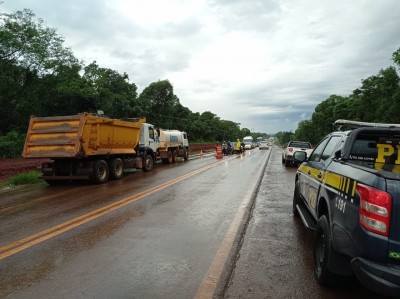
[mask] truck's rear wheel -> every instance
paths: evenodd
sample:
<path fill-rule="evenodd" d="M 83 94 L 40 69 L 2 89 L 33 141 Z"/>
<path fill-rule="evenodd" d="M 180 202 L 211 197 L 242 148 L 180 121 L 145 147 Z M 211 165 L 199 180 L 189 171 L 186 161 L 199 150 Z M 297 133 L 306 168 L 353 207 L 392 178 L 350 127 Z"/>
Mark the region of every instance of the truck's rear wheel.
<path fill-rule="evenodd" d="M 167 163 L 170 164 L 173 162 L 173 155 L 171 151 L 169 150 L 167 153 Z"/>
<path fill-rule="evenodd" d="M 172 155 L 172 163 L 175 163 L 177 160 L 178 154 L 177 150 L 173 150 Z"/>
<path fill-rule="evenodd" d="M 115 179 L 121 179 L 123 176 L 123 162 L 120 158 L 116 158 L 112 160 L 110 164 L 110 178 Z"/>
<path fill-rule="evenodd" d="M 98 160 L 94 162 L 93 168 L 92 181 L 97 184 L 101 184 L 107 182 L 109 177 L 109 169 L 107 163 L 103 160 Z"/>
<path fill-rule="evenodd" d="M 148 154 L 145 157 L 143 165 L 143 171 L 148 172 L 153 170 L 154 166 L 154 161 L 152 155 Z"/>

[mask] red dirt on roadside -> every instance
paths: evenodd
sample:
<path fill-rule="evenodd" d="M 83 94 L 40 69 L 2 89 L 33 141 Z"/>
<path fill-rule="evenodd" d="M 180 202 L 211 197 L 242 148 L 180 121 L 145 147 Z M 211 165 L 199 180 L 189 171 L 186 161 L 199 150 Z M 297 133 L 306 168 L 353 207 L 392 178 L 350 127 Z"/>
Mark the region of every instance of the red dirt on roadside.
<path fill-rule="evenodd" d="M 43 161 L 47 161 L 47 159 L 30 159 L 16 158 L 12 159 L 6 158 L 0 158 L 0 183 L 7 181 L 10 177 L 23 172 L 29 172 L 35 170 L 37 170 Z"/>

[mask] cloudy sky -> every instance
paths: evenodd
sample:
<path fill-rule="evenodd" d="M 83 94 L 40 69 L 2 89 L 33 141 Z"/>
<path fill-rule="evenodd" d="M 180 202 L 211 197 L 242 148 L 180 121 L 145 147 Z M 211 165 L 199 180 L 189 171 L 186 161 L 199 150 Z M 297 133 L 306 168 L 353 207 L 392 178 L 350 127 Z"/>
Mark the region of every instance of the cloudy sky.
<path fill-rule="evenodd" d="M 70 47 L 76 57 L 86 64 L 96 60 L 100 67 L 109 68 L 129 75 L 130 81 L 137 84 L 139 93 L 152 82 L 168 79 L 172 84 L 181 104 L 194 112 L 210 111 L 222 119 L 234 121 L 255 132 L 274 133 L 280 131 L 295 131 L 298 122 L 304 119 L 310 119 L 316 105 L 333 94 L 347 96 L 361 84 L 361 80 L 377 74 L 380 69 L 394 65 L 391 56 L 400 46 L 400 0 L 338 0 L 334 1 L 290 0 L 63 0 L 0 0 L 0 12 L 12 12 L 28 8 L 65 38 L 65 46 Z"/>

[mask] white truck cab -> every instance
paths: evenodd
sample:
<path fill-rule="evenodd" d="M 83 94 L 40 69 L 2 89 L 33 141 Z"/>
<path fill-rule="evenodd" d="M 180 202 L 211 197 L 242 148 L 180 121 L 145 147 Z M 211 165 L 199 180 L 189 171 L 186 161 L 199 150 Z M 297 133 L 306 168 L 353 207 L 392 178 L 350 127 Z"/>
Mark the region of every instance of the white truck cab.
<path fill-rule="evenodd" d="M 245 145 L 245 149 L 249 150 L 253 148 L 254 148 L 254 141 L 252 136 L 247 136 L 243 138 L 243 142 Z"/>
<path fill-rule="evenodd" d="M 155 152 L 159 148 L 160 144 L 160 140 L 158 134 L 158 133 L 152 124 L 147 123 L 143 123 L 140 130 L 139 146 L 145 148 L 149 148 Z"/>
<path fill-rule="evenodd" d="M 189 142 L 187 137 L 187 133 L 177 130 L 168 130 L 155 128 L 152 124 L 147 123 L 143 123 L 140 132 L 139 147 L 141 152 L 150 153 L 153 157 L 153 161 L 161 161 L 168 164 L 175 163 L 178 157 L 182 157 L 187 162 L 189 155 Z"/>

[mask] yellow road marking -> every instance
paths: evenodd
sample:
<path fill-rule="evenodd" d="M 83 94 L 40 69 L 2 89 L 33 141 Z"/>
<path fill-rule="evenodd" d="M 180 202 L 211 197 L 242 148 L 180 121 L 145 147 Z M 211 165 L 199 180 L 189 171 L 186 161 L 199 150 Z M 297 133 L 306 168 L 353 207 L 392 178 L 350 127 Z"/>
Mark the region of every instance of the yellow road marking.
<path fill-rule="evenodd" d="M 251 193 L 244 197 L 243 201 L 239 207 L 233 220 L 219 248 L 215 257 L 195 295 L 194 299 L 208 299 L 213 298 L 217 285 L 232 247 L 248 205 L 255 194 L 253 194 L 253 191 L 260 182 L 261 181 L 255 181 L 253 186 L 247 190 L 251 190 Z M 261 173 L 266 170 L 262 166 L 259 173 L 257 177 L 261 178 Z M 271 152 L 270 151 L 264 163 L 268 161 Z"/>
<path fill-rule="evenodd" d="M 4 259 L 21 251 L 33 246 L 72 229 L 109 213 L 125 206 L 154 193 L 180 182 L 200 173 L 224 163 L 227 160 L 221 160 L 211 164 L 160 185 L 123 199 L 119 201 L 96 210 L 53 227 L 35 234 L 11 243 L 0 248 L 0 260 Z"/>

